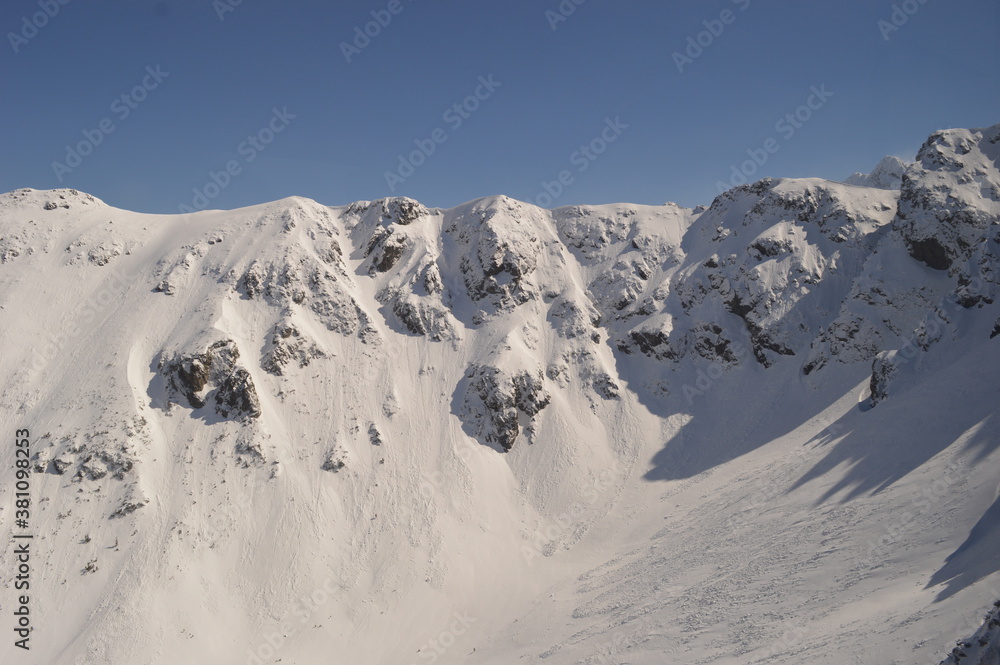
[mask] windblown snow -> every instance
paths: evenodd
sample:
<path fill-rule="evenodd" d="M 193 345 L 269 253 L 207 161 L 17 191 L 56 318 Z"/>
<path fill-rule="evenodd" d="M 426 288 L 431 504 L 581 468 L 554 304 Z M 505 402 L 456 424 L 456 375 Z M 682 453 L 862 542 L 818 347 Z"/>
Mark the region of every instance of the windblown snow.
<path fill-rule="evenodd" d="M 1000 596 L 1000 477 L 997 416 L 1000 351 L 1000 131 L 997 127 L 936 132 L 909 165 L 893 157 L 844 184 L 820 179 L 768 179 L 729 190 L 706 207 L 611 205 L 543 209 L 500 195 L 441 210 L 402 197 L 332 208 L 298 197 L 231 211 L 156 216 L 119 210 L 74 189 L 0 194 L 0 415 L 6 432 L 32 432 L 33 542 L 31 662 L 65 665 L 163 663 L 570 664 L 935 663 L 997 663 L 999 628 L 985 613 Z M 0 531 L 13 542 L 13 447 L 1 451 Z M 28 662 L 9 631 L 0 648 L 3 663 Z M 13 599 L 12 565 L 0 571 L 5 609 Z"/>

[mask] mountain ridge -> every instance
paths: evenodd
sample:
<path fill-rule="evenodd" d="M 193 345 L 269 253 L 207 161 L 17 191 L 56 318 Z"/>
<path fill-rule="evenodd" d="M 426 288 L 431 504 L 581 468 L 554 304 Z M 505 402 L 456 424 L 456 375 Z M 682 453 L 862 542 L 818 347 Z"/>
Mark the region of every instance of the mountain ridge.
<path fill-rule="evenodd" d="M 294 613 L 304 588 L 323 589 L 326 631 L 303 627 L 282 643 L 286 657 L 309 659 L 330 643 L 362 662 L 410 662 L 458 611 L 477 618 L 451 640 L 469 648 L 434 654 L 447 662 L 508 662 L 514 653 L 574 663 L 604 653 L 651 663 L 665 650 L 694 650 L 703 663 L 729 657 L 834 663 L 846 635 L 875 640 L 878 654 L 899 659 L 899 647 L 859 624 L 850 607 L 900 640 L 940 629 L 946 640 L 970 632 L 939 608 L 975 615 L 989 601 L 978 594 L 998 578 L 984 539 L 974 541 L 949 569 L 942 561 L 984 513 L 997 443 L 986 424 L 995 416 L 986 378 L 999 361 L 995 339 L 1000 211 L 1000 125 L 934 133 L 901 176 L 898 190 L 813 179 L 767 179 L 731 189 L 704 208 L 610 204 L 544 209 L 503 196 L 486 197 L 444 210 L 399 197 L 330 208 L 299 196 L 241 209 L 174 216 L 128 213 L 75 190 L 18 190 L 0 196 L 0 339 L 11 352 L 4 364 L 4 419 L 31 424 L 35 478 L 47 500 L 39 519 L 54 543 L 39 574 L 52 601 L 71 608 L 63 642 L 49 647 L 50 662 L 161 662 L 167 652 L 194 662 L 248 660 L 239 648 Z M 963 478 L 913 517 L 927 533 L 902 528 L 872 556 L 885 524 L 879 510 L 902 512 L 920 483 L 955 466 Z M 800 639 L 779 641 L 798 597 L 770 572 L 792 575 L 808 591 L 810 609 L 837 626 L 804 620 Z M 898 413 L 933 405 L 932 382 L 950 387 L 948 421 L 899 425 Z M 909 585 L 936 579 L 943 589 L 901 592 L 873 556 L 889 557 L 905 543 Z M 719 550 L 727 571 L 709 574 L 693 550 L 670 534 Z M 534 596 L 549 587 L 567 630 L 540 631 L 545 606 Z M 771 544 L 740 526 L 746 513 L 789 533 Z M 414 624 L 392 644 L 380 638 L 404 617 Z M 92 534 L 123 543 L 109 554 L 89 545 Z M 850 537 L 853 512 L 867 516 L 864 537 Z M 833 534 L 828 562 L 811 528 Z M 654 576 L 664 593 L 643 593 L 641 570 Z M 893 442 L 865 452 L 866 430 Z M 834 593 L 809 576 L 821 570 L 837 579 Z M 755 593 L 780 620 L 753 615 Z M 615 628 L 637 626 L 648 633 L 610 640 Z M 901 448 L 903 433 L 920 437 L 917 424 L 935 435 Z M 198 626 L 237 626 L 219 641 Z M 768 562 L 762 569 L 736 552 L 742 546 Z M 143 597 L 161 598 L 162 610 L 144 614 Z M 783 568 L 782 546 L 806 569 Z M 959 370 L 977 378 L 978 393 L 962 385 Z M 55 614 L 43 608 L 38 619 L 50 631 Z M 123 605 L 121 616 L 100 609 L 113 599 Z M 157 625 L 191 634 L 186 644 Z M 797 516 L 798 522 L 773 521 L 775 511 Z M 676 569 L 658 550 L 688 564 Z M 719 625 L 737 637 L 718 642 Z"/>

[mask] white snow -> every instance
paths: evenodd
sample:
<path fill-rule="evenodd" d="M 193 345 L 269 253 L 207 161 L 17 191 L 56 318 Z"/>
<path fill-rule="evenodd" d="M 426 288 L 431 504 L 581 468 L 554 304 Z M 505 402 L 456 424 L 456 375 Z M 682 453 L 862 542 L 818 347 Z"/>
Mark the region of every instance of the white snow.
<path fill-rule="evenodd" d="M 705 209 L 620 204 L 543 210 L 502 196 L 441 210 L 401 198 L 332 208 L 297 197 L 248 208 L 177 216 L 130 213 L 69 189 L 0 194 L 0 419 L 6 432 L 29 427 L 39 473 L 33 473 L 32 663 L 234 663 L 693 664 L 937 663 L 980 626 L 983 613 L 1000 595 L 996 410 L 1000 339 L 989 337 L 996 322 L 997 127 L 932 136 L 909 172 L 907 219 L 897 217 L 900 190 L 808 179 L 767 180 L 729 191 Z M 0 534 L 14 533 L 12 446 L 0 450 Z M 925 266 L 927 237 L 940 238 L 952 265 L 944 271 Z M 0 644 L 0 662 L 29 662 L 9 637 Z M 10 564 L 0 571 L 5 604 L 13 594 Z M 956 199 L 968 216 L 947 216 Z M 190 384 L 202 364 L 208 382 Z"/>

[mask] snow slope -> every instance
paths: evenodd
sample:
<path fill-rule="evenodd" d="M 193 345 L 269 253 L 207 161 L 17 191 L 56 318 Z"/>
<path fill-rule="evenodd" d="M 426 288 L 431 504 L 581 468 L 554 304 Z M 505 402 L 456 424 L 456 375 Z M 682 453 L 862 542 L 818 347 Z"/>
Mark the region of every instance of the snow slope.
<path fill-rule="evenodd" d="M 0 416 L 6 431 L 30 429 L 33 459 L 32 651 L 0 643 L 4 663 L 551 663 L 936 663 L 981 626 L 983 611 L 1000 595 L 996 411 L 1000 310 L 995 302 L 1000 264 L 1000 127 L 934 133 L 893 187 L 809 179 L 765 180 L 728 191 L 706 207 L 615 205 L 543 209 L 499 195 L 445 210 L 398 198 L 331 208 L 299 197 L 241 209 L 179 216 L 132 214 L 74 190 L 20 190 L 0 196 Z M 0 534 L 14 533 L 13 447 L 0 450 Z M 13 603 L 12 565 L 5 566 L 0 603 Z"/>

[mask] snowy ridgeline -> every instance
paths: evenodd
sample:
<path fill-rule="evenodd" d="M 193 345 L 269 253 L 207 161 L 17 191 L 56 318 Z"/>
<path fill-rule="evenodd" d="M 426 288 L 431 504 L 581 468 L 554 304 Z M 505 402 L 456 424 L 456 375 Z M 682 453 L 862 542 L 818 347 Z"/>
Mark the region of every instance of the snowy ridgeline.
<path fill-rule="evenodd" d="M 654 481 L 679 482 L 673 492 L 784 435 L 797 457 L 809 441 L 862 440 L 846 462 L 877 456 L 888 470 L 901 464 L 866 422 L 894 422 L 927 398 L 928 376 L 958 372 L 971 353 L 989 368 L 1000 333 L 1000 126 L 932 134 L 911 165 L 888 157 L 871 173 L 839 183 L 816 179 L 767 179 L 722 193 L 709 207 L 614 205 L 543 209 L 499 195 L 442 211 L 401 197 L 334 208 L 298 197 L 238 210 L 171 216 L 132 214 L 73 190 L 20 190 L 0 196 L 0 339 L 5 347 L 3 409 L 35 434 L 33 468 L 47 499 L 42 511 L 65 552 L 80 551 L 83 535 L 122 541 L 121 550 L 150 557 L 155 583 L 139 575 L 115 592 L 111 570 L 127 577 L 127 562 L 84 567 L 74 555 L 51 563 L 43 583 L 56 587 L 83 567 L 92 595 L 78 596 L 64 651 L 117 664 L 110 645 L 87 633 L 89 612 L 106 598 L 122 598 L 132 625 L 101 613 L 98 631 L 123 631 L 135 658 L 148 658 L 156 618 L 135 619 L 146 586 L 177 599 L 189 592 L 172 586 L 173 566 L 197 571 L 223 608 L 252 608 L 250 620 L 203 606 L 191 616 L 210 626 L 229 619 L 251 636 L 267 603 L 290 604 L 294 586 L 330 570 L 342 597 L 329 620 L 341 628 L 372 620 L 367 601 L 422 579 L 430 592 L 404 591 L 405 602 L 455 608 L 470 580 L 463 560 L 495 570 L 494 579 L 475 581 L 480 596 L 501 593 L 540 559 L 571 548 Z M 843 472 L 833 463 L 788 476 L 789 492 L 822 476 L 833 488 L 795 499 L 801 507 L 823 504 L 836 492 L 880 491 L 898 479 L 894 469 L 881 484 L 823 475 Z M 971 447 L 994 406 L 966 408 L 940 436 Z M 299 529 L 285 543 L 252 560 L 240 548 L 287 523 Z M 283 586 L 269 587 L 270 566 L 285 568 L 292 552 L 315 551 Z M 859 382 L 866 388 L 848 426 L 831 416 Z M 743 482 L 753 497 L 780 481 L 763 465 Z M 618 613 L 642 597 L 638 591 L 599 612 L 572 611 L 577 618 Z M 815 637 L 815 662 L 836 662 L 831 642 Z M 914 569 L 937 564 L 937 550 L 922 553 Z M 935 495 L 933 516 L 959 509 Z M 920 461 L 944 469 L 941 451 Z M 274 514 L 277 505 L 295 506 L 295 517 Z M 237 579 L 219 573 L 242 561 Z M 707 629 L 689 616 L 691 635 Z M 652 493 L 636 505 L 663 502 Z M 586 569 L 560 571 L 568 581 Z M 619 556 L 609 540 L 606 561 Z"/>

